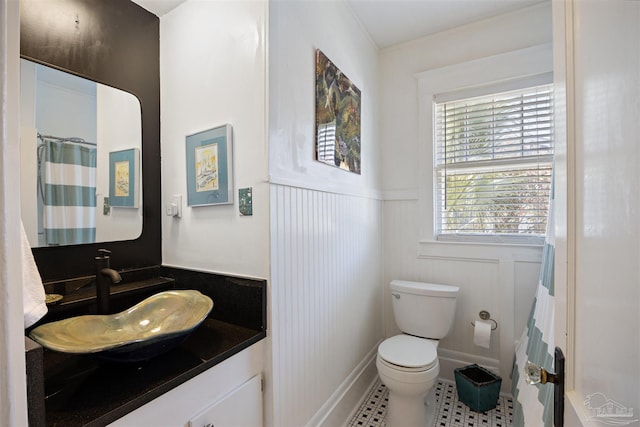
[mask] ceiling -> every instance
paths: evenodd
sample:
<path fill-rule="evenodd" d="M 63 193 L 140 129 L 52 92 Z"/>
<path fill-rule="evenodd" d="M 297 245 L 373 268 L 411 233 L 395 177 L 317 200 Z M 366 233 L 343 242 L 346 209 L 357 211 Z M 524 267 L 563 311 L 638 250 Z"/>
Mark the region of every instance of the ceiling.
<path fill-rule="evenodd" d="M 546 0 L 345 0 L 378 47 L 383 48 L 422 37 L 427 35 L 519 9 L 542 2 Z M 158 16 L 162 16 L 186 0 L 132 0 Z M 297 1 L 295 0 L 275 0 L 279 1 Z M 316 0 L 320 1 L 337 1 L 335 0 Z"/>
<path fill-rule="evenodd" d="M 542 0 L 347 0 L 353 11 L 378 47 L 383 48 L 422 37 L 431 34 L 533 5 Z"/>
<path fill-rule="evenodd" d="M 179 5 L 185 2 L 187 0 L 131 0 L 151 12 L 160 17 L 175 8 Z"/>

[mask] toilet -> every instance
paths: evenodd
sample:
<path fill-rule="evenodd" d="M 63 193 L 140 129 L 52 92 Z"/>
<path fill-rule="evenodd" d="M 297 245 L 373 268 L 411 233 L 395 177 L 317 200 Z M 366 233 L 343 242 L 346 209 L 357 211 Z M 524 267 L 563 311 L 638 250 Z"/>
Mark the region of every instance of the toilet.
<path fill-rule="evenodd" d="M 394 280 L 390 283 L 394 316 L 397 325 L 403 333 L 386 339 L 379 345 L 376 364 L 380 379 L 389 391 L 386 421 L 388 427 L 424 427 L 430 425 L 436 414 L 431 391 L 438 377 L 440 369 L 437 353 L 438 342 L 448 334 L 453 324 L 457 296 L 460 288 L 453 286 L 398 280 Z"/>

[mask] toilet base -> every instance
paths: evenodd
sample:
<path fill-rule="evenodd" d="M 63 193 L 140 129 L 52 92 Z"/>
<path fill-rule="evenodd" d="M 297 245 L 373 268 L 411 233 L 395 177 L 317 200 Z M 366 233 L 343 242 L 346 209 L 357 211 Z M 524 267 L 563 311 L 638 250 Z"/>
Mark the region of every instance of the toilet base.
<path fill-rule="evenodd" d="M 435 353 L 438 343 L 428 339 L 414 338 L 421 341 L 430 341 L 434 347 L 433 358 L 425 361 L 426 369 L 422 370 L 401 367 L 385 360 L 380 353 L 380 348 L 376 361 L 376 365 L 381 382 L 386 386 L 389 392 L 389 398 L 386 417 L 387 427 L 428 427 L 436 415 L 435 394 L 434 386 L 440 372 L 439 362 Z M 386 342 L 395 338 L 389 338 Z"/>
<path fill-rule="evenodd" d="M 399 395 L 389 390 L 389 394 L 386 417 L 386 423 L 387 427 L 424 427 L 431 426 L 436 416 L 435 393 L 435 386 L 429 390 L 426 396 L 422 395 L 414 396 Z"/>

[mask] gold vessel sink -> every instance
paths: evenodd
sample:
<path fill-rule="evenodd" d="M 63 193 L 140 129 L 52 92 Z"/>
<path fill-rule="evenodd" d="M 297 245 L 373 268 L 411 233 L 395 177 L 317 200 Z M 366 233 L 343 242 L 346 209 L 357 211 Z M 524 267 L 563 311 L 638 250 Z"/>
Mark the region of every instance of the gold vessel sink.
<path fill-rule="evenodd" d="M 172 290 L 158 293 L 149 297 L 125 311 L 109 315 L 83 315 L 41 325 L 30 332 L 30 337 L 46 348 L 60 352 L 81 354 L 96 353 L 107 359 L 122 361 L 134 361 L 147 359 L 168 350 L 178 344 L 205 320 L 214 305 L 210 298 L 195 290 Z"/>

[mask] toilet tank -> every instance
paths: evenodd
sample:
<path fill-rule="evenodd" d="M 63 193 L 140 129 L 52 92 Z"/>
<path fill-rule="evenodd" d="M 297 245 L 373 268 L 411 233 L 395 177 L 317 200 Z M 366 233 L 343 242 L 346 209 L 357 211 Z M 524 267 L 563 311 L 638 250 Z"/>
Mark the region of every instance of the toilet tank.
<path fill-rule="evenodd" d="M 435 339 L 444 338 L 450 331 L 453 324 L 455 314 L 456 300 L 460 287 L 453 286 L 400 280 L 393 280 L 390 285 L 391 289 L 393 310 L 396 323 L 402 332 L 421 337 Z"/>

